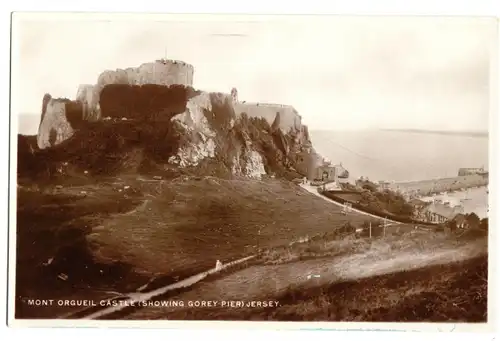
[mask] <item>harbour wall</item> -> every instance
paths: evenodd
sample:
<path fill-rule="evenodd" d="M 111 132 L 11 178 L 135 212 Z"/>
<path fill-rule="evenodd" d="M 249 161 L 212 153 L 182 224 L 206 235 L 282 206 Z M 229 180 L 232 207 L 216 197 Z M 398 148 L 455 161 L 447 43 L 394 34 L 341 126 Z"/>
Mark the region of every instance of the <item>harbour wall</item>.
<path fill-rule="evenodd" d="M 484 175 L 472 174 L 474 175 L 469 175 L 446 178 L 423 180 L 390 184 L 389 189 L 391 190 L 408 194 L 414 194 L 420 196 L 430 195 L 436 193 L 453 191 L 475 187 L 487 186 L 489 182 L 489 175 Z"/>

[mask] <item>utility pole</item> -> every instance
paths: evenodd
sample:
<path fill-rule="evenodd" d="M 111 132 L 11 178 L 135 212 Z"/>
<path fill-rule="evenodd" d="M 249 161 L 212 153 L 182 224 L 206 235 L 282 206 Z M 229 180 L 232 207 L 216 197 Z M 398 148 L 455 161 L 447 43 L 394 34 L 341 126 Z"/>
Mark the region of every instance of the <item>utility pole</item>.
<path fill-rule="evenodd" d="M 371 240 L 372 234 L 372 225 L 370 221 L 369 226 L 369 237 Z"/>

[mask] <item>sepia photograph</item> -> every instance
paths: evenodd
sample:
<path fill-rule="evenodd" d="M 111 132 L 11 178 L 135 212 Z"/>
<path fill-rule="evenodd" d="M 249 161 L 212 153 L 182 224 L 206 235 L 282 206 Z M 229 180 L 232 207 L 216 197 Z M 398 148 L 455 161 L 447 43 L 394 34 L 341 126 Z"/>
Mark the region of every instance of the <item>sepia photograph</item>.
<path fill-rule="evenodd" d="M 12 15 L 11 121 L 9 256 L 9 321 L 71 321 L 71 325 L 86 321 L 216 321 L 442 323 L 486 325 L 491 319 L 491 283 L 488 272 L 490 203 L 491 123 L 497 99 L 498 21 L 493 17 L 303 15 L 146 15 L 18 12 Z"/>

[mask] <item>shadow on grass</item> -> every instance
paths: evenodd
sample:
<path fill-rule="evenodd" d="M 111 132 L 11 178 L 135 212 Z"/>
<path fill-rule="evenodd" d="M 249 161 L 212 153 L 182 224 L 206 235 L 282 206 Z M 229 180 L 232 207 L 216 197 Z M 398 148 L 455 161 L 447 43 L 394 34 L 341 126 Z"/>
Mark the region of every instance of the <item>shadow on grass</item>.
<path fill-rule="evenodd" d="M 118 262 L 104 264 L 95 262 L 93 255 L 94 246 L 89 244 L 86 237 L 105 215 L 126 212 L 139 204 L 139 200 L 133 199 L 101 198 L 97 200 L 84 197 L 62 194 L 47 194 L 39 192 L 18 190 L 16 269 L 16 297 L 15 314 L 16 318 L 42 318 L 41 314 L 51 314 L 51 309 L 38 309 L 27 304 L 28 299 L 61 299 L 84 293 L 90 300 L 96 291 L 119 290 L 126 290 L 128 286 L 148 280 L 133 272 L 130 265 Z"/>

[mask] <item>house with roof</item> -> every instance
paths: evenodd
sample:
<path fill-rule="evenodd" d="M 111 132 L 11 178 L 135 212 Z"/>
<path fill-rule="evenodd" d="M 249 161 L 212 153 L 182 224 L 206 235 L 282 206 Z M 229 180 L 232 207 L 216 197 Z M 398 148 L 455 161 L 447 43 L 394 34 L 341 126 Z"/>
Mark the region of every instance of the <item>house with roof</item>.
<path fill-rule="evenodd" d="M 382 180 L 381 179 L 378 183 L 378 186 L 379 190 L 389 190 L 390 188 L 391 182 Z"/>
<path fill-rule="evenodd" d="M 417 198 L 413 198 L 415 199 L 411 199 L 408 203 L 413 207 L 414 217 L 414 219 L 423 221 L 427 220 L 426 209 L 431 203 L 432 202 L 427 202 L 419 199 Z"/>
<path fill-rule="evenodd" d="M 463 207 L 459 205 L 455 206 L 451 206 L 449 202 L 442 203 L 441 201 L 435 201 L 426 206 L 423 212 L 423 216 L 425 217 L 425 221 L 435 223 L 443 223 L 447 221 L 452 220 L 457 214 L 462 213 L 463 215 Z"/>
<path fill-rule="evenodd" d="M 334 165 L 331 164 L 331 162 L 324 160 L 322 164 L 314 168 L 313 180 L 328 182 L 333 182 L 331 181 L 339 182 L 339 179 L 346 180 L 349 176 L 349 172 L 342 165 L 342 163 Z M 344 182 L 346 181 L 341 181 Z"/>

